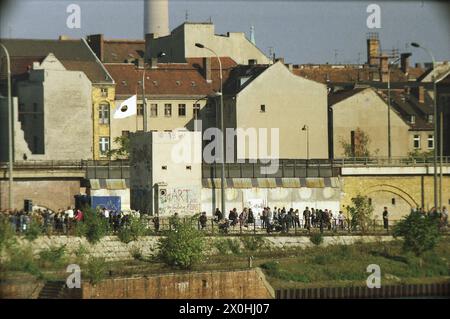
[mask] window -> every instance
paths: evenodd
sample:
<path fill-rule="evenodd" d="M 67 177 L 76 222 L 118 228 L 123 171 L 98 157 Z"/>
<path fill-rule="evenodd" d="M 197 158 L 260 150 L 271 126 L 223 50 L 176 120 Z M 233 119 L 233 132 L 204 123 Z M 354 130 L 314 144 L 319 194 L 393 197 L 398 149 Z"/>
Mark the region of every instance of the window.
<path fill-rule="evenodd" d="M 99 143 L 100 155 L 102 156 L 106 156 L 106 154 L 109 150 L 109 146 L 110 142 L 109 137 L 100 137 L 99 139 Z"/>
<path fill-rule="evenodd" d="M 266 107 L 263 103 L 261 106 L 260 104 L 260 111 L 261 113 L 265 113 L 266 111 Z"/>
<path fill-rule="evenodd" d="M 122 137 L 129 137 L 130 131 L 129 130 L 126 130 L 122 131 Z"/>
<path fill-rule="evenodd" d="M 103 97 L 107 97 L 108 95 L 108 89 L 106 88 L 101 88 L 101 96 Z"/>
<path fill-rule="evenodd" d="M 186 170 L 191 170 L 192 168 L 192 166 L 186 166 Z"/>
<path fill-rule="evenodd" d="M 152 117 L 157 117 L 158 115 L 158 105 L 154 103 L 151 104 L 150 115 Z"/>
<path fill-rule="evenodd" d="M 162 166 L 162 170 L 167 170 L 167 166 Z"/>
<path fill-rule="evenodd" d="M 198 118 L 200 113 L 200 104 L 197 103 L 193 105 L 193 116 L 194 118 Z"/>
<path fill-rule="evenodd" d="M 137 115 L 139 116 L 143 116 L 143 104 L 141 103 L 142 104 L 137 104 Z"/>
<path fill-rule="evenodd" d="M 178 107 L 178 116 L 183 117 L 187 116 L 186 115 L 186 104 L 179 104 Z"/>
<path fill-rule="evenodd" d="M 395 197 L 394 199 L 393 197 L 391 201 L 392 205 L 395 205 L 396 203 Z"/>
<path fill-rule="evenodd" d="M 99 107 L 99 123 L 102 124 L 108 124 L 109 122 L 109 104 L 100 104 Z"/>
<path fill-rule="evenodd" d="M 433 135 L 429 134 L 428 137 L 427 141 L 428 147 L 428 149 L 434 149 L 434 139 Z"/>
<path fill-rule="evenodd" d="M 165 104 L 164 111 L 164 115 L 167 117 L 171 117 L 172 115 L 172 105 L 170 104 Z"/>
<path fill-rule="evenodd" d="M 433 115 L 428 115 L 427 119 L 428 121 L 428 123 L 433 123 Z"/>
<path fill-rule="evenodd" d="M 420 149 L 420 135 L 414 135 L 413 138 L 413 148 L 416 149 Z"/>
<path fill-rule="evenodd" d="M 410 122 L 411 124 L 415 124 L 415 115 L 410 115 Z"/>
<path fill-rule="evenodd" d="M 369 205 L 372 205 L 372 198 L 368 198 L 368 201 Z"/>

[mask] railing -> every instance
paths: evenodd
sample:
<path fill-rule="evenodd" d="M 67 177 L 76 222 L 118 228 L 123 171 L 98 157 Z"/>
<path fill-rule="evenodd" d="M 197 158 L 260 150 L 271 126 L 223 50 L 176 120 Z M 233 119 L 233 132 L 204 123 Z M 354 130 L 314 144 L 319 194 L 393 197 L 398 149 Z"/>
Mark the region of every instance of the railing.
<path fill-rule="evenodd" d="M 225 163 L 225 178 L 291 177 L 295 178 L 318 177 L 330 177 L 339 176 L 343 167 L 409 167 L 413 166 L 418 167 L 431 167 L 434 163 L 434 157 L 368 157 L 366 158 L 315 159 L 308 160 L 302 159 L 281 159 L 272 163 L 278 168 L 273 174 L 266 174 L 263 168 L 268 168 L 271 164 L 259 161 L 255 163 L 247 161 L 242 163 Z M 129 178 L 130 165 L 128 160 L 79 160 L 77 161 L 15 161 L 13 168 L 23 170 L 84 170 L 86 179 L 124 179 Z M 220 178 L 221 174 L 221 164 L 210 164 L 202 163 L 202 178 Z M 442 157 L 442 162 L 445 167 L 450 166 L 450 156 Z M 0 169 L 8 169 L 8 162 L 0 162 Z M 441 159 L 438 157 L 438 166 Z"/>
<path fill-rule="evenodd" d="M 402 298 L 425 297 L 446 297 L 450 296 L 450 283 L 433 283 L 431 284 L 414 284 L 392 285 L 383 285 L 379 288 L 369 288 L 365 286 L 339 287 L 314 288 L 292 289 L 279 289 L 275 291 L 275 299 L 338 299 L 343 298 L 347 299 L 364 298 Z"/>

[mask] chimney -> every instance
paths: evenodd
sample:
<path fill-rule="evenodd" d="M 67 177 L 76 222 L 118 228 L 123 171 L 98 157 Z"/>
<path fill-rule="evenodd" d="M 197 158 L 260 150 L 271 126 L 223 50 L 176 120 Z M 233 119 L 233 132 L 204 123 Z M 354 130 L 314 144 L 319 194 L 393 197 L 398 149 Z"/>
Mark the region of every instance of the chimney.
<path fill-rule="evenodd" d="M 248 65 L 251 66 L 252 66 L 257 64 L 257 60 L 255 59 L 249 59 L 248 61 Z"/>
<path fill-rule="evenodd" d="M 411 53 L 402 53 L 401 56 L 401 69 L 403 73 L 407 74 L 409 72 L 409 68 L 410 60 Z"/>
<path fill-rule="evenodd" d="M 96 34 L 94 35 L 88 35 L 87 38 L 87 42 L 93 51 L 102 62 L 104 61 L 104 38 L 103 34 Z"/>
<path fill-rule="evenodd" d="M 139 68 L 144 68 L 144 59 L 142 58 L 137 58 L 139 59 L 135 59 L 135 65 Z"/>
<path fill-rule="evenodd" d="M 287 64 L 286 65 L 286 66 L 291 73 L 293 72 L 293 64 L 289 63 Z"/>
<path fill-rule="evenodd" d="M 380 43 L 378 33 L 370 33 L 368 34 L 367 43 L 367 63 L 371 66 L 376 66 L 378 65 L 380 61 L 378 60 Z"/>
<path fill-rule="evenodd" d="M 151 57 L 151 51 L 152 43 L 155 38 L 154 34 L 152 33 L 150 33 L 145 35 L 145 47 L 144 58 L 144 62 L 146 62 L 150 61 Z"/>
<path fill-rule="evenodd" d="M 212 82 L 211 71 L 211 58 L 209 57 L 203 57 L 203 71 L 205 79 L 207 83 L 211 83 Z"/>
<path fill-rule="evenodd" d="M 424 103 L 425 99 L 425 93 L 424 86 L 419 86 L 418 89 L 418 99 L 419 103 Z"/>
<path fill-rule="evenodd" d="M 281 58 L 277 58 L 275 59 L 275 63 L 281 61 L 284 65 L 284 58 L 280 57 Z"/>
<path fill-rule="evenodd" d="M 389 73 L 388 71 L 389 65 L 388 56 L 386 55 L 384 55 L 380 57 L 380 76 L 381 82 L 388 82 L 388 77 Z"/>
<path fill-rule="evenodd" d="M 150 65 L 151 69 L 155 69 L 158 68 L 158 58 L 154 57 L 153 56 L 150 60 Z"/>

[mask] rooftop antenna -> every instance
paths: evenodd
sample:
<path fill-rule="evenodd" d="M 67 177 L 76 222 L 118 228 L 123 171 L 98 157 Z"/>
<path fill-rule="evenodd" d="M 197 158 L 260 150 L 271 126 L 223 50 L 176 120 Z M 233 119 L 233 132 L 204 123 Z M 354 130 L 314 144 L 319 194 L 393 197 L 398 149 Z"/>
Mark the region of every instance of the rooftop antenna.
<path fill-rule="evenodd" d="M 188 10 L 185 10 L 185 21 L 187 22 L 189 19 L 189 14 Z"/>
<path fill-rule="evenodd" d="M 357 63 L 359 66 L 361 59 L 361 52 L 358 52 L 358 56 Z"/>
<path fill-rule="evenodd" d="M 250 29 L 250 40 L 252 44 L 256 45 L 255 36 L 255 27 L 252 25 Z"/>
<path fill-rule="evenodd" d="M 334 61 L 335 59 L 334 64 L 337 64 L 338 50 L 336 49 L 334 49 Z"/>
<path fill-rule="evenodd" d="M 269 59 L 272 59 L 273 62 L 275 58 L 274 49 L 271 45 L 269 48 Z"/>

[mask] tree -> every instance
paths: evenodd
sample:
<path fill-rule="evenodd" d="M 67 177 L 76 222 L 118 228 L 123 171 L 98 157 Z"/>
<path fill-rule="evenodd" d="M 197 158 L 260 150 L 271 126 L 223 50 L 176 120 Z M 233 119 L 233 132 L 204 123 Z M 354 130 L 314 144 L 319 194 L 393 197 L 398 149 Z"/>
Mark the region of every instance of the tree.
<path fill-rule="evenodd" d="M 406 251 L 413 252 L 418 257 L 422 256 L 424 252 L 431 250 L 436 246 L 440 239 L 439 224 L 439 220 L 432 216 L 428 216 L 415 211 L 405 217 L 394 226 L 393 233 L 394 237 L 403 237 L 403 250 Z"/>
<path fill-rule="evenodd" d="M 373 206 L 371 205 L 367 196 L 358 195 L 352 199 L 353 206 L 347 206 L 347 210 L 351 217 L 351 225 L 354 230 L 358 225 L 363 233 L 367 232 L 372 219 L 373 210 L 374 210 Z"/>
<path fill-rule="evenodd" d="M 112 149 L 107 152 L 107 156 L 114 159 L 128 159 L 129 157 L 130 145 L 130 141 L 129 136 L 125 135 L 123 136 L 117 137 L 114 139 L 114 143 L 118 144 L 120 148 L 114 149 Z"/>
<path fill-rule="evenodd" d="M 369 150 L 370 138 L 365 132 L 358 127 L 352 135 L 353 142 L 352 140 L 350 143 L 341 138 L 340 143 L 344 151 L 344 157 L 370 157 L 371 155 Z"/>
<path fill-rule="evenodd" d="M 176 227 L 164 237 L 160 238 L 158 242 L 159 254 L 160 259 L 169 266 L 182 268 L 185 269 L 189 269 L 204 258 L 205 252 L 205 241 L 203 233 L 197 229 L 197 216 L 194 216 L 183 223 L 181 222 L 177 222 Z"/>

